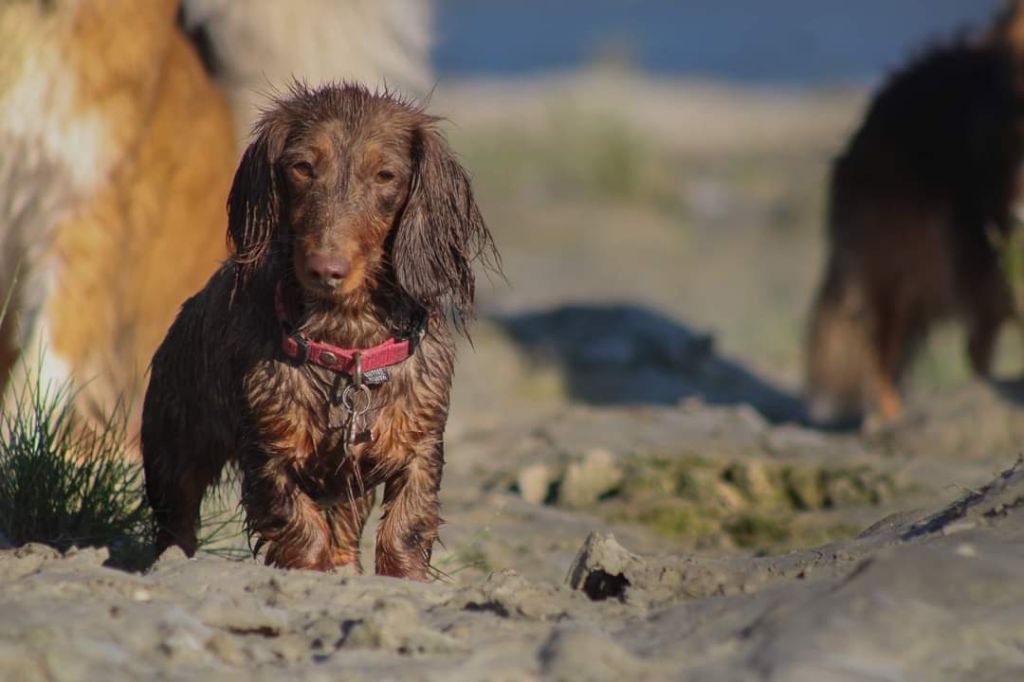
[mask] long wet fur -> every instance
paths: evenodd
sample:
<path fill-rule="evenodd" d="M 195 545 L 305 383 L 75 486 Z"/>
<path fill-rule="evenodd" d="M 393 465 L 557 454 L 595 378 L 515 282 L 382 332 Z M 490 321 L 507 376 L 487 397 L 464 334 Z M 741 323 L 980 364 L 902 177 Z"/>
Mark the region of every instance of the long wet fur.
<path fill-rule="evenodd" d="M 901 412 L 898 385 L 933 323 L 950 315 L 964 319 L 968 328 L 968 355 L 974 372 L 987 376 L 999 327 L 1013 312 L 1012 299 L 991 240 L 993 232 L 1004 237 L 1014 228 L 1013 205 L 1017 198 L 1022 149 L 1021 49 L 1015 36 L 1022 23 L 1019 6 L 1014 4 L 984 38 L 934 49 L 889 79 L 874 98 L 864 121 L 832 168 L 829 213 L 829 251 L 826 268 L 811 314 L 807 343 L 807 371 L 810 417 L 820 423 L 854 422 L 867 413 L 891 420 Z"/>
<path fill-rule="evenodd" d="M 228 203 L 232 256 L 197 295 L 187 301 L 154 358 L 143 414 L 142 443 L 148 499 L 155 512 L 157 551 L 174 544 L 194 554 L 200 505 L 205 490 L 228 462 L 238 462 L 247 528 L 269 565 L 324 570 L 359 562 L 359 539 L 378 485 L 384 484 L 383 516 L 377 532 L 376 573 L 425 580 L 440 521 L 438 495 L 444 459 L 443 439 L 455 353 L 452 322 L 460 329 L 473 313 L 474 260 L 498 266 L 494 244 L 474 200 L 468 176 L 436 127 L 436 119 L 397 97 L 351 85 L 330 85 L 315 90 L 298 84 L 262 115 L 236 174 Z M 341 428 L 347 415 L 336 399 L 345 378 L 322 368 L 290 362 L 280 350 L 281 329 L 273 306 L 277 283 L 303 313 L 298 326 L 312 338 L 350 348 L 365 348 L 406 332 L 422 314 L 429 318 L 428 332 L 411 358 L 389 369 L 390 381 L 373 388 L 367 436 L 346 455 Z M 352 268 L 338 291 L 319 290 L 302 267 L 312 248 L 344 254 Z M 390 162 L 390 179 L 372 169 Z M 313 159 L 314 172 L 303 166 L 303 159 Z"/>

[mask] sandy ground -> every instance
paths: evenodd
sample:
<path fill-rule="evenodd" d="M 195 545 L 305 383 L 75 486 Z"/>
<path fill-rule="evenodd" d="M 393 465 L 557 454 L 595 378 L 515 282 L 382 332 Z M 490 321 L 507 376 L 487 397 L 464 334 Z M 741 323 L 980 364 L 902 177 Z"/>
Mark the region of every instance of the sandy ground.
<path fill-rule="evenodd" d="M 956 331 L 936 337 L 915 372 L 908 412 L 900 422 L 872 434 L 820 432 L 800 425 L 799 380 L 801 327 L 820 263 L 821 196 L 826 166 L 861 111 L 862 93 L 750 91 L 697 83 L 656 83 L 614 75 L 591 75 L 529 83 L 459 84 L 438 90 L 433 107 L 454 119 L 451 138 L 475 176 L 480 202 L 503 253 L 506 277 L 481 287 L 482 317 L 461 354 L 449 427 L 442 538 L 434 562 L 448 577 L 426 585 L 368 576 L 287 572 L 204 554 L 192 561 L 172 552 L 142 575 L 106 568 L 104 550 L 71 551 L 66 557 L 39 545 L 0 551 L 0 680 L 214 679 L 685 680 L 782 680 L 1019 679 L 1024 670 L 1024 471 L 1014 467 L 1024 438 L 1024 385 L 1008 381 L 987 385 L 965 381 Z M 1004 363 L 1012 367 L 1015 349 L 1007 342 Z"/>
<path fill-rule="evenodd" d="M 593 517 L 521 504 L 497 494 L 475 501 L 450 499 L 447 508 L 452 528 L 475 525 L 490 512 L 502 519 L 490 529 L 516 545 L 503 554 L 484 549 L 502 565 L 482 576 L 421 584 L 392 579 L 288 572 L 207 556 L 191 561 L 172 551 L 142 576 L 104 567 L 105 550 L 73 551 L 63 557 L 49 548 L 33 545 L 0 552 L 0 665 L 4 680 L 135 679 L 294 679 L 615 680 L 621 679 L 782 680 L 1017 679 L 1024 671 L 1024 470 L 1016 466 L 946 506 L 889 516 L 853 539 L 777 556 L 755 557 L 682 553 L 636 554 Z"/>

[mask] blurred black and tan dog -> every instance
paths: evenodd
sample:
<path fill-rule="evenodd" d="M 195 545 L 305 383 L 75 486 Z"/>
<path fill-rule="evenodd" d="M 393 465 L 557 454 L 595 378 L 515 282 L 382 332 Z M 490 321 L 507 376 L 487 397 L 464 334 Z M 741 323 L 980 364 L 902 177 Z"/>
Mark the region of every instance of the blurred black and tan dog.
<path fill-rule="evenodd" d="M 933 49 L 890 78 L 875 95 L 861 125 L 833 166 L 830 186 L 827 265 L 810 317 L 807 341 L 808 408 L 811 419 L 820 424 L 853 423 L 867 415 L 875 423 L 892 420 L 902 412 L 899 382 L 932 324 L 948 316 L 963 319 L 968 329 L 967 351 L 972 369 L 980 376 L 988 376 L 999 328 L 1014 312 L 1013 299 L 994 245 L 1013 231 L 1015 202 L 1019 199 L 1024 126 L 1024 2 L 1012 2 L 984 34 Z"/>

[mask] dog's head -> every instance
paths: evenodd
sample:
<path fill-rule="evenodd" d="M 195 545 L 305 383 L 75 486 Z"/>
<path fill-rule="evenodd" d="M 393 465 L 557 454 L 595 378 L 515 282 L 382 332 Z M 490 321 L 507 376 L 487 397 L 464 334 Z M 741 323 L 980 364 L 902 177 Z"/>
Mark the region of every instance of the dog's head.
<path fill-rule="evenodd" d="M 301 287 L 313 298 L 341 301 L 357 293 L 396 287 L 428 310 L 449 308 L 460 321 L 471 315 L 474 291 L 473 260 L 496 263 L 497 253 L 474 199 L 468 177 L 436 126 L 437 119 L 387 93 L 372 93 L 358 85 L 330 85 L 314 90 L 295 84 L 288 97 L 279 99 L 261 118 L 235 176 L 228 203 L 230 236 L 241 287 L 258 270 L 272 263 L 288 263 Z"/>

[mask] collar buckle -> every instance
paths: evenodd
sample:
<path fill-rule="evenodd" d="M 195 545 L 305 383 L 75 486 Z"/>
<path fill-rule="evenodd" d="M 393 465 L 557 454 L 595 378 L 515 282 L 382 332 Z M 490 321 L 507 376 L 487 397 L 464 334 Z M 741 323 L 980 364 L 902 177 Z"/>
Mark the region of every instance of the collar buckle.
<path fill-rule="evenodd" d="M 364 385 L 364 376 L 362 366 L 362 352 L 357 351 L 354 356 L 354 368 L 352 374 L 352 385 L 357 388 L 362 388 Z"/>

